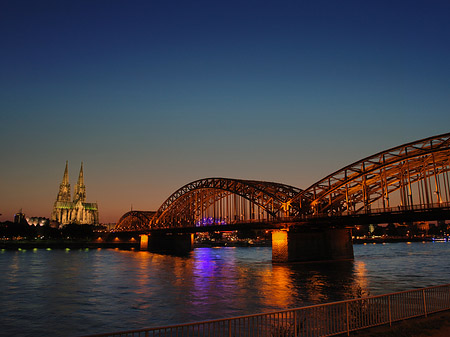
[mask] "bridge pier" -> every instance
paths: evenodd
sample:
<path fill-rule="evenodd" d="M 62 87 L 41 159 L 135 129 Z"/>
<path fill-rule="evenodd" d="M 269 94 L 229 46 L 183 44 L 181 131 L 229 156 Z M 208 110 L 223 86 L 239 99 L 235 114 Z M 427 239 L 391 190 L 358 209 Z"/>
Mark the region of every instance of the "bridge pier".
<path fill-rule="evenodd" d="M 295 229 L 291 229 L 289 230 L 278 230 L 272 232 L 272 262 L 308 262 L 330 260 L 335 260 L 354 259 L 353 246 L 351 233 L 351 229 L 343 228 L 320 229 L 316 228 L 309 228 Z"/>
<path fill-rule="evenodd" d="M 143 235 L 140 235 L 140 250 L 148 250 L 148 241 L 149 235 L 145 234 L 141 234 Z"/>
<path fill-rule="evenodd" d="M 186 254 L 190 252 L 193 248 L 194 234 L 168 233 L 153 233 L 149 234 L 141 235 L 140 250 L 146 250 L 159 253 Z"/>

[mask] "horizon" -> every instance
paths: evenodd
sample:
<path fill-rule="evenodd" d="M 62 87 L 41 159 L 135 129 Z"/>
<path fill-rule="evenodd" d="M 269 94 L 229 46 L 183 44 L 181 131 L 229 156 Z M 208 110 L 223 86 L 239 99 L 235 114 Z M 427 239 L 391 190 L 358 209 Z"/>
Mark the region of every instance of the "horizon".
<path fill-rule="evenodd" d="M 315 2 L 271 1 L 264 2 L 200 1 L 194 3 L 134 0 L 125 3 L 120 1 L 23 1 L 1 3 L 0 9 L 3 52 L 0 56 L 3 77 L 0 83 L 0 152 L 3 158 L 0 173 L 0 221 L 11 220 L 20 208 L 28 216 L 50 217 L 67 160 L 72 193 L 83 161 L 87 202 L 98 202 L 100 223 L 115 223 L 128 210 L 156 210 L 177 189 L 197 179 L 217 177 L 278 182 L 304 189 L 331 173 L 363 158 L 399 145 L 449 132 L 450 46 L 446 42 L 450 39 L 449 3 L 445 1 L 396 3 L 385 1 L 362 3 L 355 0 L 339 2 L 324 0 Z"/>

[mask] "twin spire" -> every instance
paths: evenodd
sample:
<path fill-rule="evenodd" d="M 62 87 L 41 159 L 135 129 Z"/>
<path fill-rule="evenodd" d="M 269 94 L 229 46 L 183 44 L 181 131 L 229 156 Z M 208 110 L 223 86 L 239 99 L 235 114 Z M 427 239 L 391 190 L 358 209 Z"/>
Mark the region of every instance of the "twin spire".
<path fill-rule="evenodd" d="M 68 161 L 66 161 L 66 164 L 63 178 L 57 198 L 57 201 L 67 202 L 71 202 L 70 191 L 70 186 L 68 172 Z M 73 202 L 79 202 L 77 201 L 85 202 L 86 196 L 86 189 L 84 183 L 83 167 L 83 163 L 81 163 L 81 166 L 77 184 L 74 191 L 74 197 Z"/>
<path fill-rule="evenodd" d="M 68 171 L 68 161 L 66 161 L 66 163 L 63 179 L 62 184 L 68 185 L 70 186 L 69 182 Z"/>
<path fill-rule="evenodd" d="M 84 184 L 83 167 L 83 163 L 82 161 L 80 170 L 77 184 L 75 188 L 74 195 L 74 202 L 79 202 L 77 201 L 85 202 L 86 196 L 86 189 Z"/>

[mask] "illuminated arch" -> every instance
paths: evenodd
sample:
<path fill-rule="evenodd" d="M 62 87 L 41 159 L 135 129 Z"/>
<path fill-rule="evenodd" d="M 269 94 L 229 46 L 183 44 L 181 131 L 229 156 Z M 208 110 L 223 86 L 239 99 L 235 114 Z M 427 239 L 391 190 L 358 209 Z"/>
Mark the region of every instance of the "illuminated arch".
<path fill-rule="evenodd" d="M 158 228 L 194 226 L 199 221 L 209 214 L 214 223 L 231 223 L 243 220 L 256 220 L 261 218 L 276 218 L 282 216 L 288 209 L 287 205 L 289 200 L 299 193 L 300 189 L 280 183 L 222 178 L 207 178 L 192 182 L 182 187 L 171 195 L 160 207 L 152 221 L 152 226 Z"/>
<path fill-rule="evenodd" d="M 325 215 L 365 212 L 369 211 L 376 201 L 381 209 L 388 211 L 394 205 L 391 201 L 395 195 L 398 200 L 397 206 L 410 207 L 417 205 L 429 206 L 449 201 L 449 183 L 450 133 L 447 133 L 398 146 L 363 159 L 345 167 L 329 175 L 298 194 L 290 202 L 298 216 L 314 214 Z"/>
<path fill-rule="evenodd" d="M 156 212 L 154 211 L 129 211 L 122 216 L 119 220 L 114 229 L 114 230 L 119 231 L 136 231 L 145 230 L 150 228 L 149 226 L 152 219 Z"/>

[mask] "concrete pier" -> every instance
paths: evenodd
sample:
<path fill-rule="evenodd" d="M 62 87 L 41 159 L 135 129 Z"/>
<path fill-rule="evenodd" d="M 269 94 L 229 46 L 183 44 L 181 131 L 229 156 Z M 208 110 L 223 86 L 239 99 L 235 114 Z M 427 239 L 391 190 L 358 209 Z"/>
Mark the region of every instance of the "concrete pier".
<path fill-rule="evenodd" d="M 147 250 L 153 252 L 166 253 L 181 254 L 185 254 L 190 252 L 193 248 L 194 234 L 158 233 L 152 233 L 150 234 L 141 235 L 140 248 L 142 250 Z"/>
<path fill-rule="evenodd" d="M 351 230 L 346 228 L 333 228 L 329 229 L 307 228 L 300 229 L 280 230 L 272 232 L 272 262 L 308 262 L 330 260 L 354 259 Z"/>

